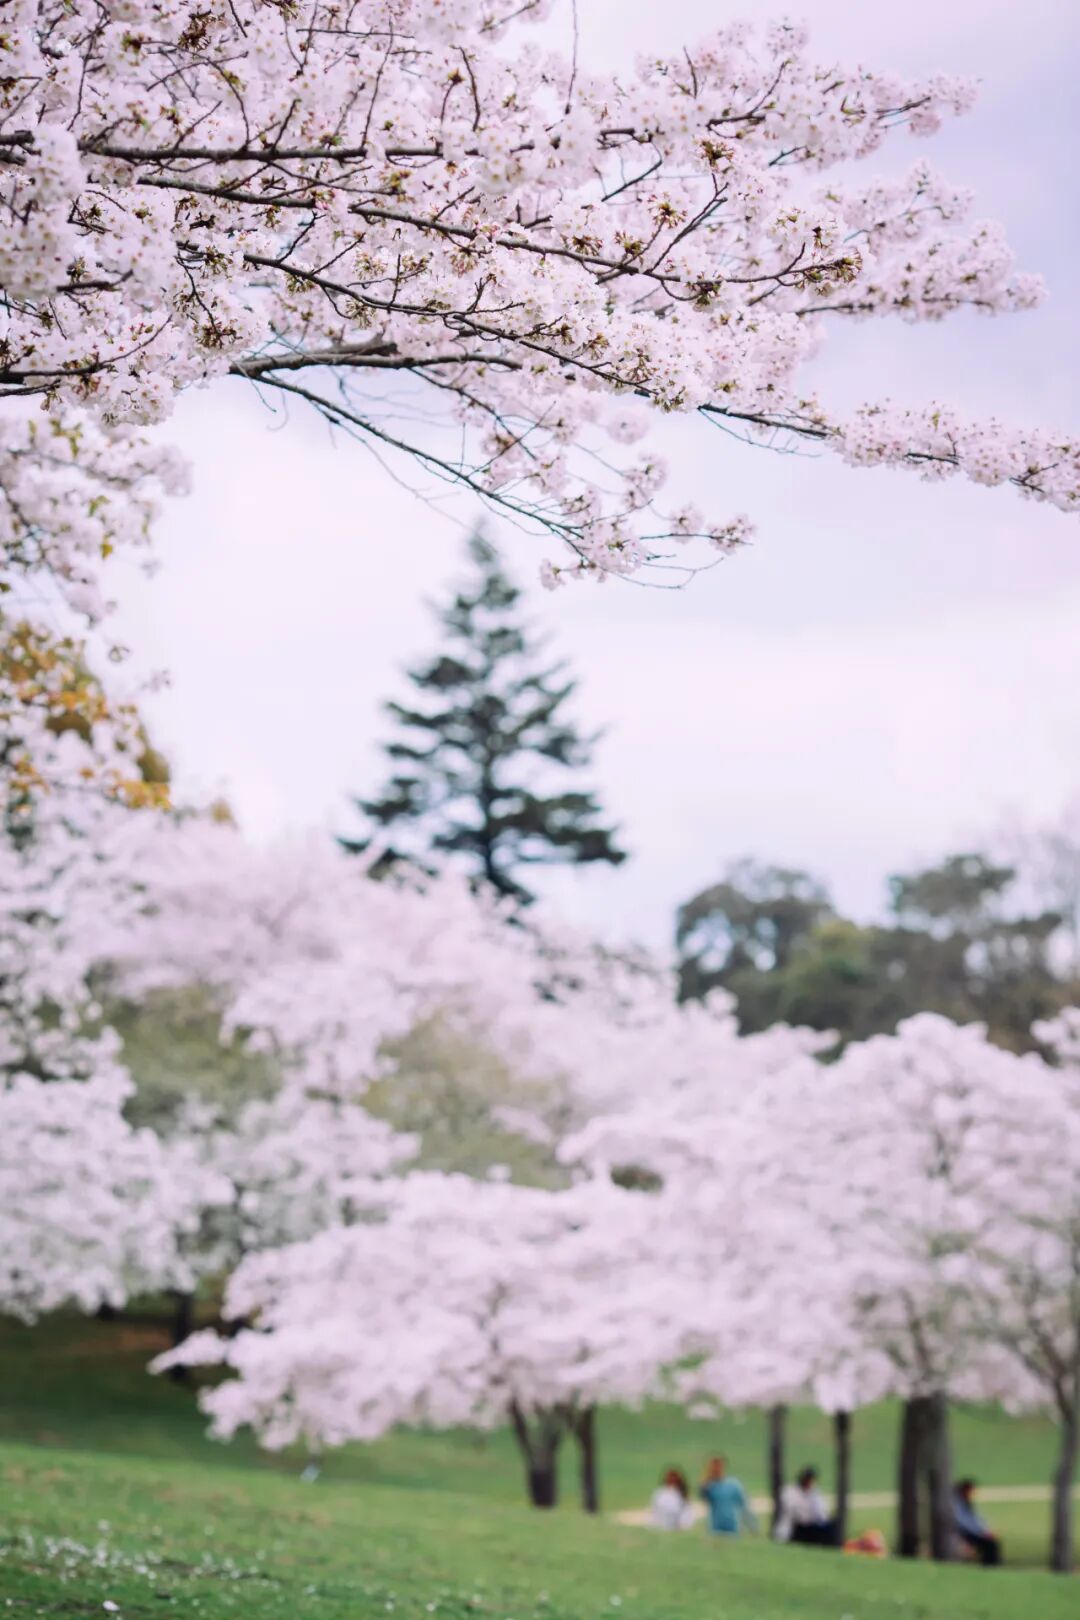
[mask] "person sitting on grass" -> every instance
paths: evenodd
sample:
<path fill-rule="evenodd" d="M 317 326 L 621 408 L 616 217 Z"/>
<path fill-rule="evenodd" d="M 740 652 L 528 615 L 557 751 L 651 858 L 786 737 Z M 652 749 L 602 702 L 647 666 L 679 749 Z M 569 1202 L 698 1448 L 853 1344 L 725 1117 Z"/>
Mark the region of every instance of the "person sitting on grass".
<path fill-rule="evenodd" d="M 679 1469 L 669 1469 L 663 1476 L 660 1485 L 654 1493 L 651 1502 L 650 1521 L 655 1528 L 672 1531 L 688 1528 L 693 1523 L 693 1511 L 689 1503 L 689 1489 L 685 1475 Z"/>
<path fill-rule="evenodd" d="M 726 1458 L 719 1456 L 710 1460 L 699 1494 L 706 1503 L 708 1515 L 707 1522 L 710 1533 L 727 1536 L 737 1536 L 743 1527 L 755 1531 L 759 1528 L 743 1485 L 735 1478 L 728 1475 Z"/>
<path fill-rule="evenodd" d="M 824 1498 L 818 1485 L 818 1474 L 814 1467 L 806 1467 L 799 1474 L 795 1482 L 784 1486 L 781 1495 L 780 1510 L 773 1533 L 777 1541 L 819 1546 L 837 1546 L 839 1541 L 838 1526 L 835 1519 L 829 1516 Z"/>
<path fill-rule="evenodd" d="M 956 1534 L 963 1546 L 971 1549 L 983 1566 L 992 1567 L 1000 1565 L 1002 1561 L 1002 1549 L 1000 1539 L 991 1530 L 974 1505 L 976 1481 L 970 1478 L 964 1478 L 955 1483 L 953 1491 L 953 1517 Z"/>

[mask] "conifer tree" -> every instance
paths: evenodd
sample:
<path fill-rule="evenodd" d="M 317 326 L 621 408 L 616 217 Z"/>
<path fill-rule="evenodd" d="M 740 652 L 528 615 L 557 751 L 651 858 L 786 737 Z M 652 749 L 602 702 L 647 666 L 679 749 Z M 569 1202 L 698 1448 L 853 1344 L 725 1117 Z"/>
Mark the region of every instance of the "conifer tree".
<path fill-rule="evenodd" d="M 391 857 L 427 861 L 433 856 L 457 859 L 504 894 L 528 903 L 533 897 L 521 874 L 530 866 L 604 862 L 617 865 L 625 858 L 593 792 L 577 785 L 578 773 L 588 767 L 596 737 L 581 734 L 564 710 L 578 683 L 567 676 L 565 661 L 545 662 L 543 644 L 532 636 L 519 610 L 520 592 L 504 572 L 494 548 L 478 533 L 468 544 L 474 575 L 437 614 L 445 643 L 432 657 L 406 671 L 416 694 L 413 702 L 389 701 L 384 707 L 400 734 L 384 746 L 393 770 L 378 796 L 354 801 L 365 820 L 394 837 Z M 351 851 L 365 850 L 373 836 L 340 840 Z"/>

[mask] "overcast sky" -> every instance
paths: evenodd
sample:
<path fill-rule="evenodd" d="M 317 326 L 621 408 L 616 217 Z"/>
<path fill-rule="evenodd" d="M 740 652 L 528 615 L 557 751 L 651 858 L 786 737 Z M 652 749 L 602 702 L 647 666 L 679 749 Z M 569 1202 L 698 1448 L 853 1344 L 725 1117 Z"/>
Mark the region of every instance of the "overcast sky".
<path fill-rule="evenodd" d="M 512 530 L 503 535 L 510 563 L 581 676 L 580 714 L 607 729 L 595 776 L 635 858 L 617 874 L 592 874 L 558 886 L 560 904 L 607 930 L 663 941 L 674 904 L 744 852 L 813 868 L 857 914 L 875 911 L 886 872 L 969 839 L 1008 813 L 1049 818 L 1080 785 L 1080 536 L 1076 522 L 1002 491 L 922 484 L 909 474 L 854 471 L 825 460 L 740 447 L 700 422 L 659 425 L 656 439 L 680 487 L 712 514 L 747 510 L 759 523 L 756 546 L 676 593 L 621 586 L 543 594 L 533 583 L 545 547 Z M 278 432 L 243 384 L 227 382 L 185 400 L 169 431 L 195 465 L 196 494 L 170 507 L 161 530 L 163 570 L 151 584 L 125 579 L 121 628 L 142 669 L 169 668 L 172 687 L 145 705 L 156 742 L 171 755 L 181 794 L 225 793 L 251 836 L 347 823 L 346 794 L 378 783 L 379 704 L 429 637 L 425 602 L 458 573 L 464 507 L 438 517 L 355 445 L 333 446 L 320 424 L 297 419 Z M 1054 0 L 907 0 L 905 6 L 802 0 L 818 52 L 888 70 L 969 72 L 984 81 L 978 108 L 927 144 L 897 136 L 889 168 L 926 156 L 951 178 L 978 188 L 980 213 L 1004 220 L 1023 267 L 1048 276 L 1049 302 L 1028 315 L 915 328 L 885 322 L 834 330 L 814 382 L 821 397 L 842 407 L 866 398 L 948 399 L 972 412 L 1077 429 L 1076 116 L 1070 104 L 1080 57 L 1080 8 Z M 747 7 L 696 0 L 579 0 L 584 60 L 604 68 L 649 45 L 670 50 Z"/>

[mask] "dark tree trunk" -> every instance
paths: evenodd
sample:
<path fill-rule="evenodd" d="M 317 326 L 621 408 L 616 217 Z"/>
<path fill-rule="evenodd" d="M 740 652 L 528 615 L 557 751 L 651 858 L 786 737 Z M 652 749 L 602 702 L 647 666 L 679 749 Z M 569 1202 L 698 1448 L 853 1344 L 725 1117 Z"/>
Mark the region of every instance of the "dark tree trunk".
<path fill-rule="evenodd" d="M 919 1489 L 923 1444 L 925 1401 L 922 1397 L 912 1397 L 904 1401 L 902 1408 L 898 1454 L 896 1551 L 901 1558 L 916 1558 L 920 1551 L 920 1514 Z"/>
<path fill-rule="evenodd" d="M 574 1436 L 578 1444 L 578 1457 L 581 1473 L 581 1504 L 586 1513 L 600 1513 L 600 1474 L 597 1466 L 596 1423 L 596 1406 L 587 1406 L 574 1416 Z"/>
<path fill-rule="evenodd" d="M 931 1555 L 936 1561 L 951 1561 L 955 1555 L 955 1537 L 952 1492 L 952 1475 L 948 1397 L 939 1390 L 926 1399 L 925 1464 L 929 1518 L 929 1540 Z"/>
<path fill-rule="evenodd" d="M 785 1481 L 785 1438 L 787 1407 L 783 1404 L 777 1404 L 770 1408 L 768 1414 L 768 1475 L 772 1506 L 771 1531 L 775 1531 L 781 1511 L 782 1494 Z"/>
<path fill-rule="evenodd" d="M 1062 1418 L 1059 1453 L 1053 1484 L 1052 1530 L 1050 1566 L 1055 1573 L 1071 1573 L 1074 1559 L 1074 1534 L 1073 1489 L 1080 1448 L 1080 1403 L 1072 1402 Z"/>
<path fill-rule="evenodd" d="M 185 1292 L 176 1292 L 173 1296 L 174 1306 L 170 1332 L 171 1344 L 173 1348 L 178 1346 L 193 1332 L 195 1299 L 193 1294 Z M 174 1366 L 169 1369 L 169 1376 L 174 1382 L 185 1383 L 190 1381 L 189 1368 L 182 1366 Z"/>
<path fill-rule="evenodd" d="M 842 1545 L 847 1538 L 847 1529 L 850 1497 L 851 1439 L 852 1417 L 849 1411 L 837 1411 L 833 1419 L 835 1455 L 835 1518 L 838 1544 Z"/>
<path fill-rule="evenodd" d="M 117 1320 L 121 1314 L 118 1308 L 108 1303 L 102 1303 L 97 1309 L 95 1314 L 97 1319 L 101 1321 L 109 1322 Z"/>
<path fill-rule="evenodd" d="M 554 1411 L 540 1413 L 534 1418 L 531 1427 L 529 1420 L 515 1401 L 510 1404 L 511 1421 L 525 1464 L 527 1490 L 531 1506 L 542 1509 L 551 1509 L 557 1505 L 558 1491 L 557 1458 L 566 1423 L 565 1415 Z"/>
<path fill-rule="evenodd" d="M 554 1455 L 530 1459 L 527 1466 L 527 1487 L 531 1505 L 540 1509 L 551 1509 L 557 1505 L 558 1493 L 557 1474 Z"/>

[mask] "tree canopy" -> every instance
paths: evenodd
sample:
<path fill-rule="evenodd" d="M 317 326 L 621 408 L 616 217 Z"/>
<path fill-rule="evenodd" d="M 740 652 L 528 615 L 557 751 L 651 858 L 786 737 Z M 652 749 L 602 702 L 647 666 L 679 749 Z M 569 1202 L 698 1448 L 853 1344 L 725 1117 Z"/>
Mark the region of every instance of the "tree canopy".
<path fill-rule="evenodd" d="M 168 419 L 183 391 L 206 384 L 253 387 L 283 409 L 301 403 L 409 476 L 451 484 L 551 541 L 544 583 L 640 574 L 666 581 L 739 548 L 753 527 L 738 510 L 699 511 L 644 441 L 657 417 L 690 419 L 771 446 L 811 445 L 854 466 L 903 468 L 932 481 L 958 475 L 1075 512 L 1080 495 L 1080 448 L 1072 435 L 990 414 L 971 419 L 942 399 L 896 405 L 868 328 L 881 319 L 936 322 L 967 310 L 1010 315 L 1040 303 L 1041 279 L 1018 269 L 1001 227 L 972 214 L 972 197 L 920 160 L 880 176 L 859 169 L 899 136 L 929 137 L 975 102 L 974 84 L 935 72 L 913 80 L 816 56 L 802 28 L 731 23 L 694 45 L 666 42 L 618 77 L 529 40 L 527 26 L 552 10 L 547 0 L 373 0 L 359 13 L 312 1 L 196 6 L 185 0 L 9 0 L 0 47 L 0 264 L 6 326 L 0 353 L 0 586 L 34 581 L 33 601 L 55 592 L 81 621 L 99 622 L 107 606 L 106 558 L 147 547 L 160 498 L 186 489 L 188 469 L 144 428 Z M 851 411 L 816 397 L 810 372 L 829 326 L 864 321 L 868 397 Z M 40 716 L 0 674 L 0 702 L 10 699 L 26 757 L 40 754 Z"/>
<path fill-rule="evenodd" d="M 1063 920 L 1059 911 L 1025 909 L 1019 870 L 975 851 L 949 855 L 938 864 L 888 879 L 887 916 L 880 922 L 861 924 L 838 915 L 825 889 L 807 873 L 745 861 L 734 863 L 723 880 L 688 900 L 677 912 L 676 935 L 682 996 L 696 999 L 719 987 L 736 996 L 741 1027 L 750 1032 L 781 1022 L 837 1032 L 843 1041 L 894 1031 L 901 1019 L 929 1009 L 959 1022 L 980 1021 L 1003 1045 L 1025 1050 L 1033 1044 L 1032 1024 L 1059 1011 L 1077 992 L 1074 972 L 1053 949 Z"/>

